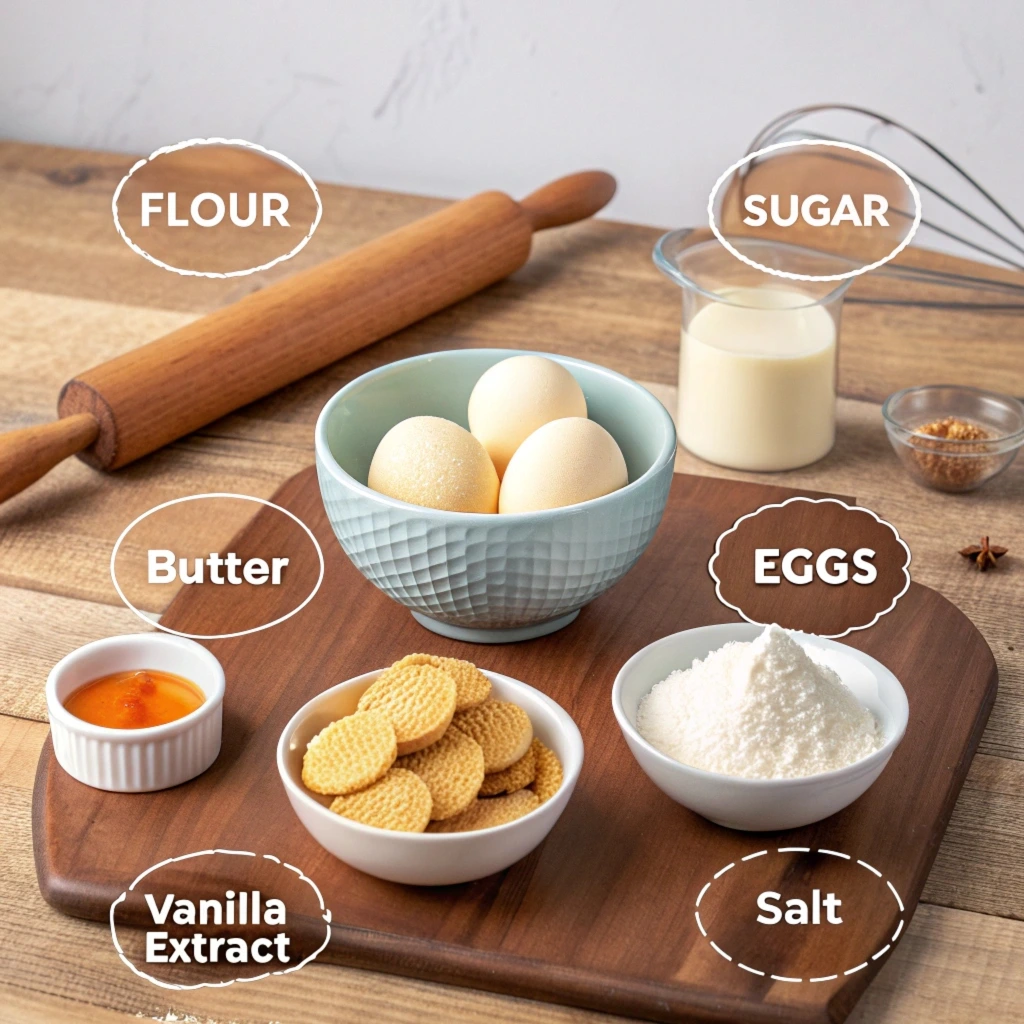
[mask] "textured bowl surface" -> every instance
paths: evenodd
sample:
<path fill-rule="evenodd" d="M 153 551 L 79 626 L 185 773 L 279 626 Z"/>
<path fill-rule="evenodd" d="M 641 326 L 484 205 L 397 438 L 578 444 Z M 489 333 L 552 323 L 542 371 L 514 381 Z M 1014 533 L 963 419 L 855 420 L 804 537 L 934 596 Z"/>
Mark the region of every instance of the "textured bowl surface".
<path fill-rule="evenodd" d="M 615 583 L 630 569 L 652 538 L 665 508 L 674 465 L 675 431 L 670 417 L 657 398 L 627 378 L 587 362 L 551 355 L 577 377 L 586 397 L 590 416 L 614 436 L 625 456 L 630 484 L 599 499 L 560 509 L 511 515 L 480 515 L 427 509 L 391 499 L 364 486 L 378 440 L 398 421 L 414 415 L 439 415 L 466 426 L 468 399 L 477 378 L 494 363 L 522 352 L 512 350 L 470 349 L 436 353 L 396 362 L 358 378 L 332 398 L 321 413 L 316 430 L 316 457 L 321 491 L 331 525 L 344 550 L 366 578 L 399 603 L 435 621 L 478 630 L 502 630 L 544 623 L 574 612 Z"/>
<path fill-rule="evenodd" d="M 202 773 L 214 762 L 220 750 L 225 676 L 218 659 L 205 648 L 190 639 L 154 632 L 111 637 L 92 642 L 62 658 L 50 672 L 45 689 L 54 753 L 60 766 L 78 781 L 99 789 L 116 792 L 147 792 L 176 786 Z M 64 708 L 64 702 L 77 687 L 111 673 L 152 668 L 185 677 L 205 692 L 205 703 L 188 715 L 166 724 L 140 729 L 118 729 L 102 727 L 78 719 Z"/>
<path fill-rule="evenodd" d="M 283 730 L 277 749 L 277 766 L 289 800 L 304 827 L 322 847 L 354 868 L 384 880 L 417 885 L 443 885 L 463 883 L 501 871 L 528 854 L 545 839 L 570 800 L 583 762 L 583 740 L 572 718 L 546 695 L 522 682 L 488 671 L 494 697 L 516 703 L 528 713 L 537 737 L 556 753 L 563 765 L 564 781 L 558 792 L 535 811 L 509 824 L 466 833 L 405 833 L 374 828 L 343 818 L 327 809 L 331 799 L 310 793 L 301 783 L 302 759 L 310 739 L 330 722 L 355 711 L 358 698 L 383 670 L 377 670 L 348 680 L 325 691 L 302 707 Z"/>
<path fill-rule="evenodd" d="M 895 676 L 875 659 L 847 645 L 808 634 L 793 634 L 821 662 L 834 669 L 859 699 L 879 720 L 886 741 L 879 750 L 847 767 L 802 778 L 790 779 L 744 779 L 713 773 L 685 765 L 653 748 L 636 730 L 636 715 L 640 700 L 675 669 L 684 669 L 731 641 L 752 641 L 764 628 L 747 622 L 701 627 L 670 635 L 640 650 L 620 669 L 612 690 L 613 711 L 631 752 L 650 779 L 672 799 L 720 825 L 745 831 L 776 831 L 805 825 L 837 813 L 863 794 L 881 773 L 905 733 L 910 712 L 905 692 Z"/>

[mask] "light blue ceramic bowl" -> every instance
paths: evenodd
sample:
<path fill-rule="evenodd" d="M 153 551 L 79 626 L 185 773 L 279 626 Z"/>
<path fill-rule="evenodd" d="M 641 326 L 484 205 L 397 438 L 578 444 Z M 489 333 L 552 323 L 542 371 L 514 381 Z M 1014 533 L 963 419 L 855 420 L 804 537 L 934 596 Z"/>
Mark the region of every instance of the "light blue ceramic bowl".
<path fill-rule="evenodd" d="M 372 457 L 381 437 L 400 420 L 420 414 L 446 417 L 466 427 L 469 396 L 478 378 L 494 363 L 523 352 L 515 350 L 468 349 L 434 353 L 395 362 L 359 377 L 338 392 L 323 408 L 316 426 L 316 460 L 321 491 L 331 525 L 346 554 L 369 581 L 410 610 L 419 623 L 441 635 L 477 642 L 508 642 L 544 635 L 572 622 L 580 608 L 614 584 L 632 567 L 652 538 L 663 514 L 672 477 L 676 444 L 674 426 L 668 412 L 652 394 L 629 379 L 597 365 L 570 358 L 551 356 L 573 373 L 585 394 L 589 416 L 612 433 L 623 453 L 629 474 L 628 486 L 602 497 L 564 508 L 519 514 L 493 515 L 438 511 L 392 499 L 365 486 Z"/>

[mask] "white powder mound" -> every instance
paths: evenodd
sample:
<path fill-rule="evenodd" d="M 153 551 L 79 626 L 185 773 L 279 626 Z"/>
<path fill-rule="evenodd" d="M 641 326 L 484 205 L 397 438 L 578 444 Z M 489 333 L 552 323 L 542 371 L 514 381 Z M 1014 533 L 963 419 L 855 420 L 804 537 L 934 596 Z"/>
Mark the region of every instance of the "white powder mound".
<path fill-rule="evenodd" d="M 834 670 L 813 661 L 793 638 L 778 625 L 771 625 L 753 642 L 729 643 L 686 669 L 673 672 L 640 701 L 636 722 L 639 733 L 659 751 L 685 764 L 712 772 L 747 778 L 796 778 L 844 767 L 881 748 L 885 738 L 873 714 L 860 703 Z"/>

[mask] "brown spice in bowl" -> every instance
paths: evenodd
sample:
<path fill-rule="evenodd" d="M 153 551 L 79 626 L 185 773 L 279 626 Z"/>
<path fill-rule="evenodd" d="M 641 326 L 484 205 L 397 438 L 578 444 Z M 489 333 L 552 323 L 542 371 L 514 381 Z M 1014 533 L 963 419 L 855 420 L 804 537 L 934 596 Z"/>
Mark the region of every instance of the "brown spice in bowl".
<path fill-rule="evenodd" d="M 993 439 L 990 431 L 980 425 L 952 416 L 915 427 L 909 442 L 914 449 L 913 456 L 922 474 L 931 485 L 941 490 L 952 491 L 969 490 L 987 477 L 992 469 L 992 459 L 982 457 L 989 449 L 984 443 L 964 444 L 971 441 L 983 442 Z"/>

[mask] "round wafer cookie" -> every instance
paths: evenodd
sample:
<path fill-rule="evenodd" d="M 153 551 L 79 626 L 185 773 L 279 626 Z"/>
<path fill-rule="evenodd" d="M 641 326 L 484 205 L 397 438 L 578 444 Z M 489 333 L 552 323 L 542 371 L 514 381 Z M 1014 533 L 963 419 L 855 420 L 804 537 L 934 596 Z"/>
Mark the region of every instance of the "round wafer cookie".
<path fill-rule="evenodd" d="M 332 722 L 317 734 L 309 743 L 303 758 L 302 781 L 307 788 L 314 792 L 327 795 L 345 794 L 364 788 L 383 776 L 392 765 L 397 755 L 397 745 L 395 731 L 388 717 L 379 711 L 368 711 L 356 713 Z"/>
<path fill-rule="evenodd" d="M 507 768 L 501 771 L 485 775 L 479 791 L 480 796 L 490 797 L 503 793 L 512 793 L 524 788 L 534 781 L 535 773 L 535 756 L 534 745 L 538 741 L 534 740 L 524 756 Z"/>
<path fill-rule="evenodd" d="M 535 777 L 530 787 L 542 803 L 551 798 L 561 787 L 563 780 L 563 769 L 560 761 L 556 754 L 535 737 L 531 744 L 535 757 Z"/>
<path fill-rule="evenodd" d="M 379 710 L 388 716 L 395 730 L 398 754 L 405 755 L 424 748 L 440 739 L 450 724 L 455 710 L 456 690 L 455 682 L 447 672 L 429 664 L 407 665 L 395 664 L 380 675 L 363 694 L 358 703 L 358 710 Z"/>
<path fill-rule="evenodd" d="M 396 662 L 393 667 L 399 667 L 406 664 L 430 664 L 447 672 L 456 682 L 456 712 L 481 703 L 489 696 L 491 688 L 490 680 L 472 663 L 464 660 L 447 657 L 425 654 L 411 654 Z"/>
<path fill-rule="evenodd" d="M 450 818 L 466 810 L 475 800 L 484 779 L 484 758 L 482 749 L 476 741 L 458 729 L 449 728 L 437 742 L 424 749 L 398 759 L 395 766 L 414 772 L 426 783 L 432 798 L 431 819 L 438 820 Z"/>
<path fill-rule="evenodd" d="M 509 702 L 490 699 L 480 704 L 455 714 L 453 724 L 478 742 L 483 749 L 486 773 L 492 773 L 504 770 L 523 757 L 529 748 L 533 735 L 532 725 L 526 711 Z"/>
<path fill-rule="evenodd" d="M 540 803 L 536 795 L 526 788 L 511 794 L 489 798 L 479 798 L 463 813 L 443 821 L 431 821 L 426 831 L 447 833 L 472 831 L 510 823 L 524 816 L 539 807 Z"/>
<path fill-rule="evenodd" d="M 383 777 L 366 788 L 350 794 L 336 797 L 329 807 L 331 811 L 345 818 L 382 829 L 410 832 L 423 832 L 429 822 L 432 804 L 430 792 L 426 785 L 415 773 L 399 768 L 390 768 Z"/>

